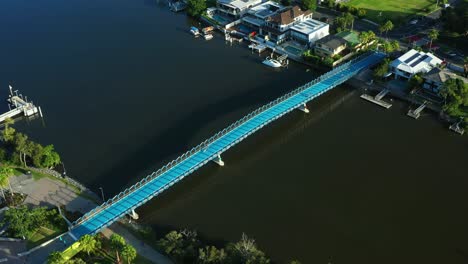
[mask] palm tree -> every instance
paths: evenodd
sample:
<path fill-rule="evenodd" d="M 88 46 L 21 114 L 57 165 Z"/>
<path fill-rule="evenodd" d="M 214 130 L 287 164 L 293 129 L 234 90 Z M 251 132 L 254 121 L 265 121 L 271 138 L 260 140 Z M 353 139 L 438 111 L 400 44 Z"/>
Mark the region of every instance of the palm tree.
<path fill-rule="evenodd" d="M 116 234 L 112 234 L 110 238 L 110 241 L 111 247 L 116 253 L 117 264 L 118 263 L 120 263 L 120 260 L 119 251 L 122 251 L 126 243 L 125 239 L 121 236 Z"/>
<path fill-rule="evenodd" d="M 386 39 L 388 39 L 388 31 L 392 30 L 394 26 L 393 23 L 389 20 L 387 20 L 384 24 L 379 27 L 379 32 L 380 30 L 381 34 L 384 32 L 386 33 Z"/>
<path fill-rule="evenodd" d="M 129 264 L 136 258 L 137 254 L 137 253 L 134 247 L 130 245 L 127 244 L 123 246 L 122 253 L 122 257 L 126 259 L 128 264 Z"/>
<path fill-rule="evenodd" d="M 95 236 L 90 235 L 86 235 L 82 237 L 81 237 L 79 241 L 80 242 L 80 246 L 84 252 L 85 251 L 90 257 L 90 253 L 91 253 L 97 250 L 101 246 L 99 241 L 97 240 Z"/>
<path fill-rule="evenodd" d="M 433 49 L 432 48 L 433 39 L 434 40 L 436 40 L 437 39 L 439 35 L 439 31 L 434 28 L 429 31 L 428 36 L 430 39 L 430 45 L 429 50 Z"/>

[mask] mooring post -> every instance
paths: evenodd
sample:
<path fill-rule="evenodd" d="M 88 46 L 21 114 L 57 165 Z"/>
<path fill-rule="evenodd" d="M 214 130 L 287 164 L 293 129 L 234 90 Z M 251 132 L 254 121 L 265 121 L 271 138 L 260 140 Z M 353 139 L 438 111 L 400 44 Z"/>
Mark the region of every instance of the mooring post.
<path fill-rule="evenodd" d="M 129 214 L 130 216 L 133 220 L 137 220 L 139 219 L 139 215 L 136 213 L 134 207 Z"/>
<path fill-rule="evenodd" d="M 299 107 L 299 110 L 303 111 L 305 113 L 309 113 L 309 109 L 308 109 L 306 104 L 304 103 L 303 105 Z"/>
<path fill-rule="evenodd" d="M 225 165 L 223 160 L 222 160 L 220 155 L 218 154 L 216 158 L 212 160 L 220 166 L 224 166 Z"/>

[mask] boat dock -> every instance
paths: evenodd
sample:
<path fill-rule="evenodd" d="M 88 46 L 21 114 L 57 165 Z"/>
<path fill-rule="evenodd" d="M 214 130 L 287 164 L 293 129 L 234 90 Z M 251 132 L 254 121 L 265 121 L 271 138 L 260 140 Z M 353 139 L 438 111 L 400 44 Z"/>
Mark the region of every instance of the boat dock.
<path fill-rule="evenodd" d="M 427 102 L 424 102 L 424 103 L 414 110 L 412 110 L 410 109 L 407 114 L 409 116 L 415 118 L 413 119 L 417 119 L 419 118 L 422 111 L 426 108 L 427 104 Z"/>
<path fill-rule="evenodd" d="M 374 97 L 370 95 L 366 94 L 364 94 L 360 96 L 361 98 L 376 104 L 385 108 L 388 109 L 393 105 L 389 103 L 382 100 L 383 97 L 387 95 L 390 91 L 389 89 L 384 89 L 378 94 Z"/>
<path fill-rule="evenodd" d="M 9 104 L 8 105 L 10 110 L 7 112 L 0 115 L 0 122 L 6 121 L 4 120 L 22 114 L 27 117 L 32 116 L 38 114 L 42 117 L 42 113 L 41 108 L 34 105 L 32 101 L 28 103 L 27 97 L 23 97 L 23 94 L 18 94 L 18 90 L 13 91 L 12 85 L 9 86 L 10 92 L 9 98 L 7 100 Z"/>

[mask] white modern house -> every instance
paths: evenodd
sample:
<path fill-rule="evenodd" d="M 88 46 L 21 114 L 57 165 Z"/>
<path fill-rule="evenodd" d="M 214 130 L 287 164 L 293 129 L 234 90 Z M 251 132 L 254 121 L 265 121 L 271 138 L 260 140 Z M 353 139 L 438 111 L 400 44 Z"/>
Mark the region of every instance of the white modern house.
<path fill-rule="evenodd" d="M 264 1 L 260 0 L 218 0 L 217 3 L 217 7 L 219 12 L 221 12 L 230 17 L 236 18 L 240 18 L 241 17 L 247 13 L 249 9 L 262 3 Z"/>
<path fill-rule="evenodd" d="M 308 45 L 312 45 L 318 40 L 328 35 L 329 35 L 329 25 L 323 22 L 312 19 L 308 19 L 301 22 L 295 25 L 290 28 L 291 31 L 290 35 L 292 39 L 300 43 Z"/>
<path fill-rule="evenodd" d="M 426 73 L 430 71 L 434 68 L 443 63 L 441 60 L 432 54 L 419 51 L 412 49 L 397 59 L 391 62 L 390 67 L 392 72 L 397 80 L 399 78 L 407 80 L 413 76 L 418 73 Z"/>
<path fill-rule="evenodd" d="M 247 12 L 242 18 L 242 22 L 248 26 L 258 29 L 264 25 L 267 18 L 271 16 L 284 9 L 284 6 L 276 2 L 272 1 L 267 1 L 251 8 Z"/>

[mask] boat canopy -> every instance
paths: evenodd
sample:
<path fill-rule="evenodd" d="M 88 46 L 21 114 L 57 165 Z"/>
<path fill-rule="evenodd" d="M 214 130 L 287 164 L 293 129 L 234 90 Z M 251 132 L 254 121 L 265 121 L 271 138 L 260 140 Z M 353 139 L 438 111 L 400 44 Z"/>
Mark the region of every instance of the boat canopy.
<path fill-rule="evenodd" d="M 190 28 L 192 31 L 198 31 L 199 29 L 193 26 Z"/>

